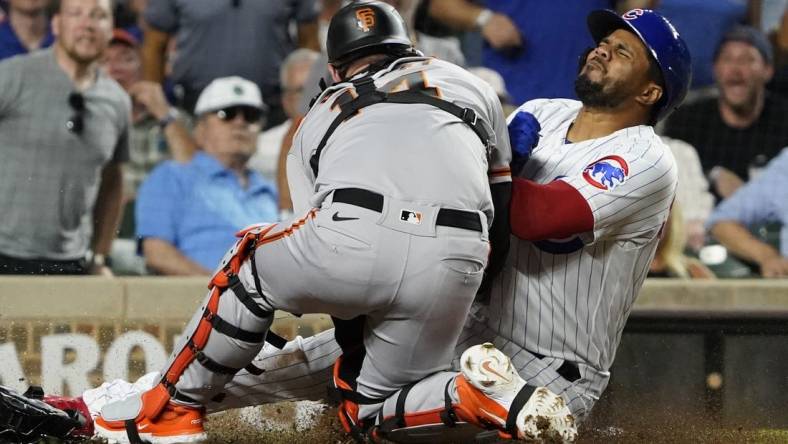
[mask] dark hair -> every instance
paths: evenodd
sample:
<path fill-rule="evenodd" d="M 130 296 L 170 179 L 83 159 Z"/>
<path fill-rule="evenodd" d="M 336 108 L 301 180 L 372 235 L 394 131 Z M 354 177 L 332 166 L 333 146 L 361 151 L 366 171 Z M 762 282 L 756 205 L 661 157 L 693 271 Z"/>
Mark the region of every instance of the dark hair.
<path fill-rule="evenodd" d="M 50 0 L 49 5 L 48 12 L 50 17 L 56 15 L 60 13 L 62 4 L 62 0 Z M 114 15 L 115 9 L 115 0 L 108 0 L 110 9 L 110 13 Z"/>

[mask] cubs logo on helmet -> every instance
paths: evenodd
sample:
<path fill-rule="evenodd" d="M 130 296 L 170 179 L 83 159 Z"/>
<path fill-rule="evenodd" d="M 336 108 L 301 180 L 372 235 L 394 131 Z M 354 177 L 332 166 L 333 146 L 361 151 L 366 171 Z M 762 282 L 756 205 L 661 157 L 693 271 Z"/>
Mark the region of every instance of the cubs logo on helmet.
<path fill-rule="evenodd" d="M 611 190 L 624 183 L 628 175 L 629 170 L 627 162 L 619 156 L 611 155 L 602 158 L 588 165 L 583 172 L 583 177 L 588 183 L 597 188 L 604 190 Z"/>

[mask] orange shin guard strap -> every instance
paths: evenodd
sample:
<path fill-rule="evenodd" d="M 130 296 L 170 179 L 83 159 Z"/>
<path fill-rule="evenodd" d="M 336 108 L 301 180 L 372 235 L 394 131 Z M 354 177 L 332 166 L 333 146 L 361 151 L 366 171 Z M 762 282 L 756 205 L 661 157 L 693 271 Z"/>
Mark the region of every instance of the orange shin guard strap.
<path fill-rule="evenodd" d="M 170 384 L 174 386 L 178 381 L 180 377 L 196 356 L 196 352 L 202 349 L 206 344 L 212 328 L 210 321 L 204 317 L 199 322 L 197 327 L 191 338 L 177 356 L 165 374 L 165 380 Z M 206 307 L 209 311 L 214 313 L 218 310 L 218 306 L 220 294 L 220 288 L 214 287 Z"/>
<path fill-rule="evenodd" d="M 142 394 L 142 412 L 139 414 L 149 419 L 155 419 L 167 404 L 171 397 L 166 387 L 161 382 L 152 389 Z"/>

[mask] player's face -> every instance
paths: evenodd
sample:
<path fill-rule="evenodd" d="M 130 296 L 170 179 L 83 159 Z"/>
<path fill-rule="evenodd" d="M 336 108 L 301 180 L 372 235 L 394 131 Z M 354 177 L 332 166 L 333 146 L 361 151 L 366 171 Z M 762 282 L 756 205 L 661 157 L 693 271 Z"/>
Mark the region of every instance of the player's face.
<path fill-rule="evenodd" d="M 103 64 L 109 76 L 119 83 L 123 88 L 127 90 L 135 83 L 141 80 L 141 57 L 138 50 L 122 43 L 116 43 L 109 46 L 104 53 Z"/>
<path fill-rule="evenodd" d="M 62 0 L 60 11 L 52 18 L 53 30 L 57 38 L 59 47 L 63 49 L 66 54 L 78 63 L 87 64 L 99 59 L 110 41 L 113 24 L 113 20 L 110 8 L 110 0 Z"/>
<path fill-rule="evenodd" d="M 734 109 L 748 109 L 754 105 L 759 94 L 764 91 L 766 83 L 770 80 L 773 73 L 773 68 L 767 64 L 758 50 L 748 43 L 735 41 L 731 41 L 724 44 L 720 51 L 714 64 L 714 72 L 720 91 L 720 98 Z"/>
<path fill-rule="evenodd" d="M 578 96 L 585 105 L 594 107 L 611 108 L 617 107 L 629 99 L 641 93 L 644 87 L 649 81 L 648 76 L 649 62 L 645 46 L 634 34 L 624 30 L 616 30 L 608 36 L 600 41 L 597 47 L 589 53 L 575 83 L 575 89 Z"/>
<path fill-rule="evenodd" d="M 240 160 L 244 163 L 252 156 L 256 149 L 257 137 L 261 130 L 262 121 L 259 117 L 259 111 L 257 121 L 248 121 L 252 118 L 251 114 L 255 111 L 246 112 L 240 107 L 232 107 L 225 110 L 209 113 L 201 118 L 198 125 L 200 127 L 196 133 L 199 143 L 207 153 L 222 157 L 228 157 Z"/>

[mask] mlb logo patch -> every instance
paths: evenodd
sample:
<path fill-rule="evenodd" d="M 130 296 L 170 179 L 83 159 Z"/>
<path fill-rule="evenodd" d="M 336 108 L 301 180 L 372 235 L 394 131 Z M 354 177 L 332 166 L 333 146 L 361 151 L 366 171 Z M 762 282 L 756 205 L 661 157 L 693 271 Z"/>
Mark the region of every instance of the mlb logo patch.
<path fill-rule="evenodd" d="M 627 163 L 621 156 L 611 155 L 602 158 L 588 165 L 583 172 L 583 177 L 588 183 L 597 188 L 604 190 L 611 190 L 624 183 L 630 170 Z"/>
<path fill-rule="evenodd" d="M 401 210 L 401 214 L 400 217 L 401 221 L 412 224 L 416 225 L 420 225 L 422 220 L 422 214 L 418 212 L 409 210 Z"/>

